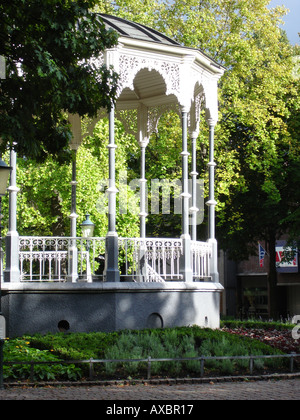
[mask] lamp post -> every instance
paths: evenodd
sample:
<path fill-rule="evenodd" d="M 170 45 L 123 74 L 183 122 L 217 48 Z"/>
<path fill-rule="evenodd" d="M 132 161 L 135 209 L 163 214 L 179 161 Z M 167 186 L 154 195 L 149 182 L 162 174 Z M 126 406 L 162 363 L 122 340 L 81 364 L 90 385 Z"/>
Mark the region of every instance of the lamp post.
<path fill-rule="evenodd" d="M 88 214 L 86 214 L 86 218 L 81 225 L 82 233 L 82 237 L 86 238 L 90 238 L 93 237 L 95 225 L 94 224 L 90 219 L 90 215 Z"/>
<path fill-rule="evenodd" d="M 0 389 L 4 389 L 3 378 L 3 353 L 4 341 L 6 337 L 6 324 L 4 316 L 2 315 L 1 294 L 2 271 L 2 231 L 1 220 L 0 222 Z M 2 197 L 6 194 L 8 181 L 11 169 L 1 158 L 0 160 L 0 216 L 2 209 Z"/>
<path fill-rule="evenodd" d="M 86 272 L 87 270 L 87 282 L 92 282 L 92 278 L 91 271 L 89 256 L 90 242 L 90 238 L 92 238 L 94 234 L 94 230 L 95 226 L 94 224 L 90 219 L 90 215 L 86 213 L 86 218 L 81 225 L 82 234 L 82 238 L 83 237 L 87 239 L 86 244 L 86 253 L 87 267 Z"/>

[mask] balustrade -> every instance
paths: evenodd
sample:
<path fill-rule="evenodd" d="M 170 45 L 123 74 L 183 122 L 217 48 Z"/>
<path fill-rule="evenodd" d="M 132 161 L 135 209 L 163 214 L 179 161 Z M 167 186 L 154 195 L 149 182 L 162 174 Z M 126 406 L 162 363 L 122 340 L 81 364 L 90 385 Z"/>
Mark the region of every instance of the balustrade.
<path fill-rule="evenodd" d="M 70 250 L 76 248 L 77 252 L 78 281 L 103 281 L 103 273 L 105 266 L 105 238 L 40 237 L 20 237 L 19 241 L 20 281 L 24 282 L 31 281 L 68 281 L 70 275 L 69 270 Z M 119 252 L 119 267 L 121 281 L 148 282 L 183 281 L 183 277 L 180 273 L 180 259 L 183 253 L 183 248 L 181 239 L 141 238 L 118 238 Z M 191 256 L 194 281 L 209 280 L 210 276 L 209 269 L 209 260 L 211 256 L 211 245 L 205 242 L 191 241 Z"/>
<path fill-rule="evenodd" d="M 212 253 L 212 247 L 210 243 L 204 242 L 191 241 L 191 249 L 192 259 L 193 275 L 194 281 L 201 280 L 206 280 L 210 279 L 210 271 L 209 266 L 210 260 Z"/>

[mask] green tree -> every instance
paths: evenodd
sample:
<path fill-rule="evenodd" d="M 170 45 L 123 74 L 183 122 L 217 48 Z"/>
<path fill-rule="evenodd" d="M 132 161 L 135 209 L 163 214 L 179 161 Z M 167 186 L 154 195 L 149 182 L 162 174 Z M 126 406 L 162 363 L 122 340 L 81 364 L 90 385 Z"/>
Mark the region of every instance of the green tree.
<path fill-rule="evenodd" d="M 279 19 L 283 12 L 281 9 L 271 10 L 267 9 L 268 1 L 258 0 L 253 2 L 220 0 L 214 1 L 189 3 L 190 10 L 183 16 L 177 4 L 183 6 L 183 1 L 175 2 L 173 6 L 177 13 L 176 26 L 183 29 L 178 31 L 187 44 L 195 42 L 228 68 L 220 84 L 220 120 L 217 132 L 216 158 L 218 165 L 216 180 L 219 201 L 218 214 L 218 235 L 221 246 L 229 251 L 230 255 L 238 259 L 247 258 L 250 253 L 257 250 L 257 239 L 265 239 L 268 243 L 271 258 L 269 280 L 270 302 L 270 316 L 278 316 L 278 292 L 276 285 L 275 242 L 277 237 L 290 230 L 292 220 L 296 223 L 299 213 L 297 206 L 299 202 L 299 192 L 297 187 L 299 179 L 299 137 L 295 129 L 299 121 L 299 82 L 293 78 L 293 51 L 278 27 Z M 183 24 L 190 28 L 184 32 Z M 202 25 L 195 26 L 198 20 Z"/>
<path fill-rule="evenodd" d="M 268 9 L 269 0 L 188 0 L 174 0 L 169 2 L 136 0 L 95 2 L 97 11 L 113 14 L 148 25 L 163 32 L 187 46 L 201 49 L 225 66 L 227 70 L 220 83 L 220 116 L 216 131 L 216 156 L 217 164 L 216 179 L 217 197 L 219 202 L 217 210 L 219 243 L 237 259 L 246 258 L 252 251 L 257 238 L 265 238 L 269 243 L 269 248 L 273 250 L 275 237 L 288 229 L 296 238 L 299 233 L 299 146 L 299 79 L 296 78 L 295 53 L 278 27 L 285 12 L 283 8 Z M 165 130 L 160 127 L 157 135 L 153 136 L 147 149 L 147 177 L 161 179 L 176 176 L 180 173 L 179 142 L 180 127 L 175 118 L 166 115 L 164 123 L 171 123 Z M 126 151 L 126 167 L 131 179 L 138 178 L 139 170 L 137 162 L 138 153 L 136 149 Z M 207 146 L 207 126 L 202 122 L 199 146 Z M 206 159 L 199 161 L 198 172 L 207 180 Z M 270 283 L 272 292 L 276 289 L 275 264 L 272 264 Z M 92 144 L 89 151 L 101 150 L 105 143 L 99 143 L 96 150 Z M 276 299 L 271 298 L 272 312 L 276 313 Z M 152 224 L 153 228 L 167 225 L 156 220 Z M 136 143 L 132 140 L 131 147 Z M 163 149 L 165 154 L 159 153 Z M 159 235 L 160 231 L 154 230 Z"/>
<path fill-rule="evenodd" d="M 91 9 L 95 6 L 97 0 L 3 0 L 0 5 L 0 55 L 4 57 L 6 62 L 6 78 L 0 81 L 0 132 L 2 151 L 12 146 L 19 154 L 43 160 L 48 154 L 65 159 L 67 154 L 71 131 L 62 111 L 92 116 L 102 107 L 109 109 L 115 97 L 117 76 L 112 70 L 102 65 L 98 66 L 88 59 L 93 57 L 97 59 L 104 49 L 112 47 L 118 41 L 115 31 L 107 31 L 102 21 L 97 14 L 92 13 Z"/>
<path fill-rule="evenodd" d="M 218 165 L 216 173 L 216 186 L 219 202 L 217 210 L 219 242 L 223 248 L 229 251 L 231 256 L 238 259 L 246 258 L 257 249 L 257 238 L 266 239 L 272 254 L 269 279 L 271 302 L 271 316 L 277 313 L 275 251 L 275 240 L 281 233 L 289 231 L 295 236 L 299 235 L 299 138 L 299 80 L 294 78 L 296 69 L 293 50 L 279 26 L 286 9 L 281 7 L 269 9 L 269 0 L 255 0 L 251 2 L 244 0 L 176 0 L 164 3 L 132 1 L 120 2 L 116 0 L 113 4 L 118 15 L 155 27 L 186 46 L 199 48 L 228 68 L 220 83 L 220 117 L 216 132 L 216 160 Z M 145 14 L 133 14 L 137 7 L 146 7 Z M 207 127 L 202 125 L 201 141 L 207 137 Z M 167 165 L 176 167 L 176 161 L 171 155 Z M 207 173 L 201 170 L 201 175 L 206 179 Z M 166 145 L 170 140 L 165 136 Z M 155 170 L 159 167 L 156 161 Z"/>
<path fill-rule="evenodd" d="M 70 232 L 71 192 L 70 182 L 72 177 L 72 169 L 69 163 L 61 164 L 49 156 L 45 161 L 37 163 L 35 160 L 27 158 L 18 158 L 17 167 L 17 181 L 20 192 L 18 196 L 18 230 L 20 235 L 53 236 L 69 236 Z M 108 157 L 107 152 L 108 136 L 108 120 L 101 120 L 95 127 L 93 135 L 86 137 L 77 152 L 77 192 L 78 236 L 81 235 L 79 224 L 84 220 L 86 212 L 90 213 L 92 219 L 95 224 L 95 236 L 106 237 L 108 223 L 107 218 L 107 197 L 105 193 L 108 177 Z M 117 215 L 117 227 L 119 235 L 133 237 L 139 236 L 139 216 L 138 203 L 134 193 L 128 188 L 127 195 L 127 202 L 123 204 L 127 211 Z M 118 142 L 118 147 L 116 151 L 116 159 L 117 181 L 120 174 L 127 170 L 128 153 L 134 150 L 134 139 L 130 136 L 125 134 L 122 125 L 116 122 L 116 138 Z M 3 200 L 4 213 L 7 213 L 7 196 Z"/>
<path fill-rule="evenodd" d="M 181 233 L 181 216 L 178 214 L 174 214 L 174 199 L 178 198 L 180 192 L 175 190 L 176 181 L 181 179 L 181 162 L 182 140 L 180 119 L 178 115 L 173 112 L 166 112 L 160 119 L 158 126 L 157 132 L 152 134 L 146 150 L 146 177 L 148 180 L 149 192 L 155 194 L 151 187 L 151 180 L 156 179 L 160 181 L 165 180 L 170 183 L 170 198 L 170 214 L 163 214 L 162 190 L 160 189 L 159 214 L 152 214 L 151 207 L 151 197 L 149 197 L 149 215 L 147 221 L 147 235 L 155 237 L 179 237 Z"/>

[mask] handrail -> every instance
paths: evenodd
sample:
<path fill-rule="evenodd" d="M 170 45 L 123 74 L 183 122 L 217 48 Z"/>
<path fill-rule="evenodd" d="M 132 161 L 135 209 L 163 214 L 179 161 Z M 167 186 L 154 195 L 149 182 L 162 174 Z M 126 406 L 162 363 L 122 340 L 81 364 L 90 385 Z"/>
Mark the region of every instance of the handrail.
<path fill-rule="evenodd" d="M 80 237 L 20 236 L 19 243 L 20 281 L 70 281 L 74 273 L 69 271 L 75 269 L 74 277 L 84 281 L 103 280 L 105 252 L 105 237 L 84 238 Z M 183 276 L 180 270 L 180 262 L 183 252 L 182 242 L 180 238 L 130 238 L 118 237 L 119 253 L 119 266 L 122 277 L 129 281 L 157 282 L 166 281 L 183 281 Z M 191 259 L 194 281 L 210 280 L 210 269 L 211 245 L 206 242 L 191 241 Z M 76 268 L 69 261 L 77 261 Z"/>
<path fill-rule="evenodd" d="M 147 358 L 135 359 L 92 359 L 94 358 L 79 360 L 69 360 L 47 361 L 4 361 L 3 364 L 8 365 L 27 364 L 31 365 L 30 379 L 33 380 L 34 369 L 34 365 L 76 364 L 89 364 L 89 380 L 93 379 L 93 364 L 110 363 L 127 363 L 142 362 L 147 363 L 147 380 L 151 379 L 151 363 L 157 362 L 188 361 L 201 361 L 200 374 L 201 379 L 204 375 L 205 360 L 245 360 L 249 359 L 249 365 L 250 375 L 253 375 L 254 365 L 254 360 L 259 359 L 284 358 L 290 358 L 290 372 L 294 373 L 294 359 L 298 357 L 300 358 L 300 354 L 296 353 L 289 353 L 291 354 L 267 355 L 256 355 L 234 356 L 205 356 L 189 357 L 167 358 L 153 358 L 149 355 Z"/>

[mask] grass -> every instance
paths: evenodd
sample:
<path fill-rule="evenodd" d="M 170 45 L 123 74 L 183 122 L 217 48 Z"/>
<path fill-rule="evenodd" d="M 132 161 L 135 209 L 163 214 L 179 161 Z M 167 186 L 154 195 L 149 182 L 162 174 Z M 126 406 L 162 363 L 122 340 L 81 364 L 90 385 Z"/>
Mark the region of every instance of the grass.
<path fill-rule="evenodd" d="M 63 333 L 28 336 L 12 340 L 8 340 L 4 347 L 5 361 L 12 360 L 37 360 L 41 361 L 95 359 L 142 359 L 151 356 L 151 358 L 191 358 L 201 356 L 238 356 L 276 354 L 283 354 L 279 350 L 252 338 L 239 336 L 225 331 L 215 330 L 195 326 L 134 331 L 127 331 L 108 333 L 101 332 L 89 333 Z M 147 377 L 147 364 L 143 362 L 113 362 L 115 363 L 96 364 L 95 373 L 99 379 L 125 378 L 129 376 L 137 378 Z M 34 380 L 42 380 L 67 379 L 71 380 L 83 378 L 88 375 L 87 366 L 79 365 L 60 364 L 55 366 L 47 365 L 38 365 L 34 371 Z M 151 368 L 152 374 L 162 377 L 199 376 L 200 370 L 200 361 L 189 361 L 153 362 Z M 205 361 L 206 374 L 230 375 L 248 373 L 249 361 L 245 360 L 232 361 L 227 360 Z M 255 359 L 255 369 L 259 371 L 286 369 L 287 360 L 283 359 Z M 25 379 L 29 377 L 30 366 L 26 365 L 5 366 L 4 378 Z"/>

